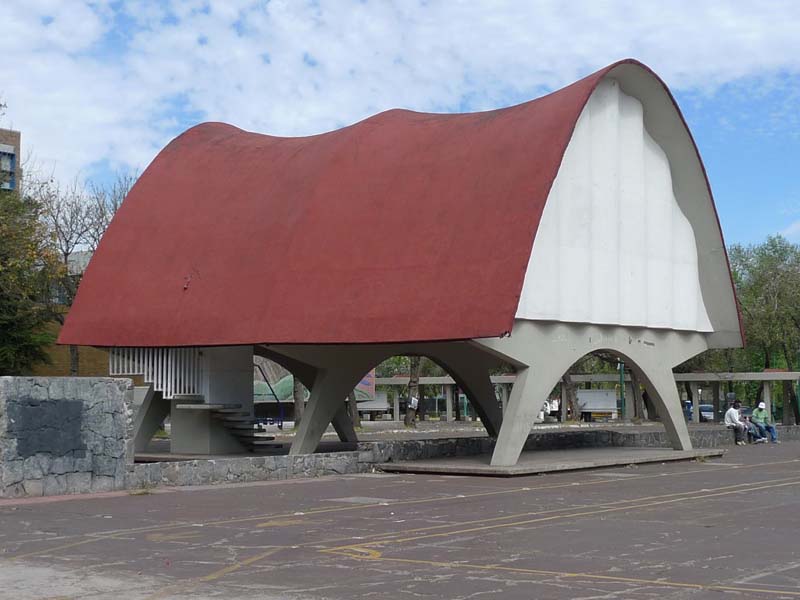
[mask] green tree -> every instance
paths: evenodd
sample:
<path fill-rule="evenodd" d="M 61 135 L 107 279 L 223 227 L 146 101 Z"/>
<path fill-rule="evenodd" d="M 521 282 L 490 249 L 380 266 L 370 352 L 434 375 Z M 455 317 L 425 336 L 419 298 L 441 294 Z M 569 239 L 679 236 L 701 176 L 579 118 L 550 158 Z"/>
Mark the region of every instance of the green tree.
<path fill-rule="evenodd" d="M 792 369 L 798 366 L 795 359 L 800 348 L 800 248 L 780 236 L 771 236 L 761 244 L 746 246 L 735 245 L 731 247 L 730 255 L 749 348 L 744 353 L 755 370 L 771 368 L 785 368 Z M 799 418 L 795 391 L 790 387 L 783 403 L 785 419 L 790 417 Z M 759 399 L 763 388 L 758 385 L 755 390 L 748 390 Z"/>
<path fill-rule="evenodd" d="M 46 346 L 53 342 L 53 335 L 47 332 L 46 325 L 52 319 L 46 301 L 49 291 L 49 282 L 58 277 L 59 266 L 46 231 L 40 218 L 40 206 L 33 201 L 22 197 L 15 191 L 1 191 L 0 196 L 0 375 L 10 375 L 19 374 L 38 362 L 47 361 Z"/>
<path fill-rule="evenodd" d="M 27 172 L 23 194 L 40 208 L 40 218 L 48 233 L 48 237 L 61 266 L 51 284 L 54 291 L 50 318 L 60 324 L 64 324 L 68 310 L 75 298 L 85 264 L 79 254 L 94 253 L 111 220 L 135 181 L 135 175 L 119 174 L 114 182 L 107 186 L 86 185 L 75 179 L 70 185 L 62 185 L 51 178 L 38 177 L 35 173 Z M 77 346 L 70 344 L 70 374 L 76 377 L 79 373 L 79 351 Z"/>
<path fill-rule="evenodd" d="M 733 277 L 741 310 L 747 345 L 744 349 L 730 349 L 712 350 L 695 357 L 676 368 L 676 372 L 707 371 L 721 372 L 756 371 L 771 368 L 785 368 L 793 370 L 799 367 L 797 359 L 800 348 L 800 247 L 779 236 L 770 236 L 763 243 L 747 246 L 735 244 L 728 248 Z M 751 401 L 760 399 L 763 389 L 761 383 L 753 382 L 736 384 L 728 382 L 727 392 L 735 391 L 739 397 Z M 788 385 L 781 399 L 786 419 L 794 418 L 800 421 L 795 390 Z"/>

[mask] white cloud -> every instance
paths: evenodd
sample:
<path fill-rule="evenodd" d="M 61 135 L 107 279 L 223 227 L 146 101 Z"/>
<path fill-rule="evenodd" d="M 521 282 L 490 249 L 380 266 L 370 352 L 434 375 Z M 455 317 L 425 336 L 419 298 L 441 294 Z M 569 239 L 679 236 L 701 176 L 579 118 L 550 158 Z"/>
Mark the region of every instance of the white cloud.
<path fill-rule="evenodd" d="M 226 121 L 247 129 L 280 135 L 304 135 L 339 127 L 393 106 L 429 111 L 485 109 L 514 103 L 568 83 L 619 58 L 633 56 L 649 64 L 672 88 L 708 94 L 723 85 L 755 76 L 768 83 L 771 76 L 800 75 L 800 4 L 792 1 L 559 2 L 475 1 L 366 2 L 351 0 L 246 2 L 223 0 L 168 3 L 142 0 L 115 5 L 81 1 L 5 0 L 0 51 L 4 66 L 0 94 L 10 106 L 4 123 L 23 130 L 24 144 L 42 160 L 55 162 L 57 175 L 67 178 L 99 161 L 144 167 L 162 146 L 193 119 Z M 775 109 L 791 117 L 797 99 L 791 105 Z"/>
<path fill-rule="evenodd" d="M 788 226 L 779 233 L 791 241 L 796 241 L 800 240 L 800 220 L 793 222 Z"/>

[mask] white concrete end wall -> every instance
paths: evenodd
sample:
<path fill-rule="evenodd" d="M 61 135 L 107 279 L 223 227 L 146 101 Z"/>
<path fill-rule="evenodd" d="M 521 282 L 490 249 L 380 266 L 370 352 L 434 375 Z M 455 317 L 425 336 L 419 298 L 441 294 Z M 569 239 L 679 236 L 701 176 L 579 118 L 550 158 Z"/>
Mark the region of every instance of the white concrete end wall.
<path fill-rule="evenodd" d="M 538 228 L 516 316 L 521 319 L 647 327 L 706 332 L 713 331 L 701 290 L 695 232 L 675 197 L 669 158 L 647 131 L 641 101 L 623 92 L 618 81 L 609 77 L 600 83 L 582 112 L 552 188 Z"/>

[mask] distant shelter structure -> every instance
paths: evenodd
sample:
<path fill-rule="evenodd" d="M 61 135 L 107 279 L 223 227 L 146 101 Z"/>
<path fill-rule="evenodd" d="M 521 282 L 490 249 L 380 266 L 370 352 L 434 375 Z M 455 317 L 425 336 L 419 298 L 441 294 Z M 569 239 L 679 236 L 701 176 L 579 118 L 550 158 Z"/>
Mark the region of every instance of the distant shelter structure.
<path fill-rule="evenodd" d="M 241 451 L 241 439 L 230 434 L 230 419 L 252 417 L 252 359 L 254 352 L 282 364 L 310 389 L 310 399 L 290 453 L 313 453 L 330 422 L 344 440 L 356 440 L 344 400 L 364 374 L 391 355 L 416 354 L 430 357 L 448 371 L 470 399 L 490 435 L 497 438 L 491 465 L 515 465 L 542 403 L 565 371 L 585 354 L 603 350 L 621 357 L 645 386 L 676 450 L 692 448 L 671 368 L 708 348 L 741 347 L 744 336 L 723 238 L 703 164 L 689 130 L 665 84 L 643 64 L 625 59 L 545 97 L 508 108 L 472 114 L 426 114 L 394 109 L 337 131 L 309 137 L 283 138 L 251 133 L 220 123 L 199 124 L 172 141 L 143 173 L 114 219 L 87 270 L 59 342 L 111 348 L 112 373 L 142 374 L 159 396 L 145 406 L 154 421 L 171 411 L 174 451 L 212 453 Z M 503 416 L 490 379 L 490 370 L 505 363 L 513 366 L 517 375 Z M 235 417 L 212 418 L 225 410 Z"/>

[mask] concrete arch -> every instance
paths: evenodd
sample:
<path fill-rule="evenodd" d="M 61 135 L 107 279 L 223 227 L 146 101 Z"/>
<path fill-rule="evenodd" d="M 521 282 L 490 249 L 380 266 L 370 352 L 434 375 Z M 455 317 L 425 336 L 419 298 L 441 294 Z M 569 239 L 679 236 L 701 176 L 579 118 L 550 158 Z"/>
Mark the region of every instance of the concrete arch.
<path fill-rule="evenodd" d="M 481 340 L 482 344 L 518 366 L 518 371 L 492 458 L 491 465 L 504 466 L 516 464 L 542 402 L 566 370 L 580 358 L 592 352 L 606 350 L 619 355 L 630 365 L 647 390 L 657 407 L 672 447 L 681 450 L 691 449 L 688 431 L 681 410 L 679 397 L 672 373 L 672 367 L 708 348 L 706 337 L 701 333 L 612 326 L 550 322 L 517 321 L 511 336 L 507 338 Z"/>
<path fill-rule="evenodd" d="M 294 376 L 311 392 L 318 374 L 318 369 L 302 361 L 271 350 L 263 345 L 255 345 L 254 354 L 268 359 L 280 365 Z M 341 441 L 357 443 L 357 436 L 353 424 L 344 404 L 334 413 L 330 420 Z"/>
<path fill-rule="evenodd" d="M 493 367 L 495 362 L 491 356 L 476 350 L 475 346 L 467 345 L 468 351 L 464 352 L 464 348 L 452 347 L 446 352 L 439 351 L 425 356 L 434 361 L 449 374 L 466 394 L 470 402 L 480 418 L 489 435 L 496 438 L 499 433 L 503 417 L 501 408 L 497 401 L 494 387 L 489 376 L 489 370 Z"/>
<path fill-rule="evenodd" d="M 504 364 L 500 356 L 472 341 L 402 344 L 308 345 L 287 345 L 262 347 L 259 352 L 291 370 L 291 366 L 302 369 L 306 377 L 313 379 L 308 386 L 311 393 L 305 413 L 292 445 L 290 454 L 305 454 L 314 452 L 327 426 L 344 413 L 346 396 L 369 370 L 387 358 L 397 355 L 417 355 L 426 356 L 444 368 L 467 394 L 489 435 L 497 437 L 502 425 L 502 413 L 490 379 L 490 369 Z M 347 441 L 355 441 L 355 432 L 350 436 L 348 430 Z"/>

